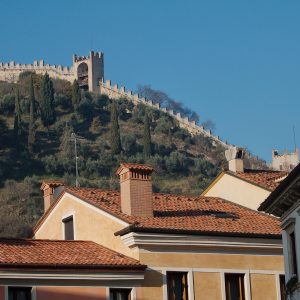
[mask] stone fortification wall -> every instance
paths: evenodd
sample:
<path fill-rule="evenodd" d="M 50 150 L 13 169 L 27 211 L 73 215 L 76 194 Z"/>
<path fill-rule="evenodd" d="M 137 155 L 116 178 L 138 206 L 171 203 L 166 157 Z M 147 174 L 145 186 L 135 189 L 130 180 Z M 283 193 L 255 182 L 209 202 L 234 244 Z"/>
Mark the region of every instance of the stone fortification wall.
<path fill-rule="evenodd" d="M 270 165 L 271 169 L 279 171 L 285 171 L 289 172 L 299 164 L 299 151 L 297 147 L 294 152 L 289 153 L 288 150 L 284 150 L 283 154 L 279 154 L 279 150 L 272 150 L 272 161 Z"/>
<path fill-rule="evenodd" d="M 43 60 L 37 61 L 37 60 L 32 64 L 22 64 L 16 63 L 12 61 L 8 63 L 4 63 L 0 62 L 0 81 L 13 82 L 17 82 L 20 74 L 26 71 L 30 71 L 34 72 L 38 74 L 44 74 L 47 72 L 51 78 L 57 78 L 73 82 L 75 78 L 74 73 L 72 68 L 67 67 L 45 64 Z"/>
<path fill-rule="evenodd" d="M 180 127 L 186 129 L 190 134 L 195 135 L 203 135 L 212 139 L 215 144 L 219 144 L 226 148 L 230 148 L 232 146 L 225 141 L 221 140 L 219 136 L 213 135 L 211 131 L 206 129 L 202 126 L 198 126 L 195 121 L 191 121 L 186 117 L 182 117 L 180 113 L 176 113 L 172 110 L 168 110 L 162 107 L 158 104 L 153 103 L 153 101 L 141 97 L 137 94 L 133 94 L 132 91 L 128 90 L 126 91 L 124 86 L 121 86 L 120 89 L 116 83 L 112 87 L 110 79 L 105 81 L 100 81 L 99 86 L 101 94 L 104 94 L 111 98 L 116 99 L 126 98 L 131 101 L 136 105 L 141 103 L 146 105 L 150 107 L 158 109 L 172 116 L 177 120 Z"/>

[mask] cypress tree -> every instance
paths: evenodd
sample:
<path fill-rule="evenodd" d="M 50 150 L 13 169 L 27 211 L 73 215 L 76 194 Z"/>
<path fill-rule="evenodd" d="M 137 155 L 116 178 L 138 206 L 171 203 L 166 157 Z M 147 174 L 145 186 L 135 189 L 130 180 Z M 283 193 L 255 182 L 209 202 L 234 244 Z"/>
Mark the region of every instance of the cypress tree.
<path fill-rule="evenodd" d="M 144 124 L 144 129 L 143 146 L 143 153 L 145 158 L 149 158 L 151 155 L 152 150 L 150 129 L 150 125 L 149 118 L 147 113 L 145 113 Z"/>
<path fill-rule="evenodd" d="M 73 146 L 71 142 L 71 135 L 73 131 L 72 127 L 66 122 L 66 124 L 62 135 L 60 141 L 61 141 L 59 149 L 60 149 L 62 157 L 69 159 L 74 155 Z"/>
<path fill-rule="evenodd" d="M 116 154 L 120 154 L 122 149 L 121 149 L 120 130 L 119 132 L 118 116 L 117 109 L 115 101 L 113 99 L 111 107 L 111 126 L 110 130 L 111 138 L 110 142 L 111 148 L 111 153 L 112 155 Z"/>
<path fill-rule="evenodd" d="M 52 81 L 47 73 L 43 77 L 41 82 L 41 86 L 40 90 L 41 94 L 41 118 L 44 126 L 48 128 L 54 123 L 56 118 L 55 114 L 54 103 L 54 90 Z"/>
<path fill-rule="evenodd" d="M 33 81 L 33 77 L 31 75 L 30 84 L 30 108 L 30 117 L 29 124 L 28 143 L 28 149 L 30 153 L 34 152 L 36 128 L 36 123 L 35 125 L 36 117 L 35 98 Z"/>
<path fill-rule="evenodd" d="M 16 145 L 18 148 L 19 143 L 19 139 L 21 134 L 22 129 L 21 126 L 21 112 L 20 107 L 19 90 L 17 86 L 15 93 L 15 107 L 14 124 L 14 136 Z"/>
<path fill-rule="evenodd" d="M 81 91 L 77 80 L 74 80 L 72 87 L 72 100 L 73 108 L 76 110 L 78 106 L 81 101 Z"/>

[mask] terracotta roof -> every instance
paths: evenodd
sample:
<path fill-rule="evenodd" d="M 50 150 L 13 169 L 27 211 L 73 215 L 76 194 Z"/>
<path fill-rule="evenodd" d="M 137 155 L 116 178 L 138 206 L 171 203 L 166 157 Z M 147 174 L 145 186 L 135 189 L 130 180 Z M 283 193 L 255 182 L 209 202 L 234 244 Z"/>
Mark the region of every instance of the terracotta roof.
<path fill-rule="evenodd" d="M 244 172 L 239 172 L 235 173 L 233 172 L 227 171 L 228 174 L 232 175 L 247 181 L 255 184 L 271 191 L 272 191 L 278 186 L 281 181 L 281 179 L 284 179 L 288 174 L 287 172 L 283 171 L 260 170 L 257 170 L 245 169 Z"/>
<path fill-rule="evenodd" d="M 299 184 L 296 180 L 300 178 L 300 164 L 298 164 L 289 174 L 284 180 L 280 182 L 279 186 L 272 192 L 264 202 L 262 202 L 258 209 L 258 210 L 267 212 L 277 216 L 282 217 L 284 213 L 288 212 L 295 203 L 297 203 L 299 199 L 298 190 L 299 192 Z M 289 195 L 282 202 L 282 196 L 286 193 L 287 189 L 289 191 Z"/>
<path fill-rule="evenodd" d="M 72 188 L 68 187 L 65 191 L 127 222 L 130 226 L 130 230 L 160 232 L 164 231 L 173 232 L 186 232 L 192 234 L 219 234 L 249 236 L 275 236 L 279 237 L 281 233 L 278 220 L 272 217 L 219 198 L 200 196 L 196 197 L 161 194 L 153 194 L 154 217 L 137 217 L 127 215 L 121 212 L 120 203 L 120 196 L 119 192 L 88 188 Z M 37 224 L 35 231 L 39 228 L 43 221 L 59 201 L 61 199 L 57 199 L 53 205 Z"/>
<path fill-rule="evenodd" d="M 90 241 L 72 241 L 50 240 L 13 239 L 6 239 L 0 238 L 0 268 L 17 268 L 15 267 L 46 269 L 90 269 L 95 270 L 114 269 L 131 270 L 140 269 L 145 269 L 145 266 L 141 264 L 136 260 L 123 255 Z"/>
<path fill-rule="evenodd" d="M 123 168 L 127 168 L 131 170 L 142 170 L 151 172 L 155 170 L 154 169 L 152 166 L 143 164 L 131 163 L 121 163 L 119 168 L 117 169 L 116 174 L 120 174 L 119 173 Z"/>

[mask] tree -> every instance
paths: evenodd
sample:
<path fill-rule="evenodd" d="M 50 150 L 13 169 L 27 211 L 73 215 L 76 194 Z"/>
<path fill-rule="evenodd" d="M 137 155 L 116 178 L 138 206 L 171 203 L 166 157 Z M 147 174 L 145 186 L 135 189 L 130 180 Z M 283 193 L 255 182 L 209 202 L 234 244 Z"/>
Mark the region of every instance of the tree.
<path fill-rule="evenodd" d="M 71 140 L 71 135 L 73 131 L 73 129 L 67 122 L 66 124 L 63 133 L 61 137 L 60 149 L 62 156 L 69 159 L 74 155 L 73 146 Z"/>
<path fill-rule="evenodd" d="M 150 124 L 148 115 L 146 112 L 144 120 L 144 129 L 143 146 L 143 153 L 145 158 L 149 158 L 151 155 L 152 150 L 150 129 Z"/>
<path fill-rule="evenodd" d="M 17 86 L 15 94 L 15 107 L 14 124 L 14 136 L 16 145 L 18 146 L 19 142 L 19 140 L 21 133 L 22 130 L 21 125 L 21 112 L 20 107 L 19 90 Z"/>
<path fill-rule="evenodd" d="M 77 80 L 74 80 L 72 87 L 72 103 L 75 110 L 76 110 L 78 106 L 81 101 L 81 91 Z"/>
<path fill-rule="evenodd" d="M 118 118 L 117 109 L 115 101 L 113 99 L 111 107 L 111 123 L 110 132 L 111 136 L 110 137 L 111 153 L 112 155 L 119 154 L 120 154 L 122 149 L 121 148 L 120 132 L 119 129 Z"/>
<path fill-rule="evenodd" d="M 41 118 L 44 126 L 48 128 L 54 123 L 56 118 L 54 106 L 54 90 L 52 81 L 47 73 L 46 73 L 42 80 L 41 85 L 40 91 L 41 95 Z"/>
<path fill-rule="evenodd" d="M 32 75 L 31 75 L 29 91 L 30 95 L 30 117 L 29 124 L 28 143 L 28 149 L 30 153 L 34 152 L 35 141 L 36 127 L 35 120 L 36 122 L 36 117 L 35 98 L 34 87 L 33 83 L 33 79 Z"/>

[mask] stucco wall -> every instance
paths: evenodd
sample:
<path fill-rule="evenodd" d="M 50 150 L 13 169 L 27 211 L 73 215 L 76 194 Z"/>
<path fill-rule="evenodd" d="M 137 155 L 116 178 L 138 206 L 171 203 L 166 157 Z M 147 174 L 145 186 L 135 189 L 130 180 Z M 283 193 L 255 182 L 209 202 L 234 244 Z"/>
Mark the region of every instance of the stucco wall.
<path fill-rule="evenodd" d="M 250 277 L 251 284 L 252 300 L 263 300 L 261 299 L 268 300 L 272 300 L 277 299 L 276 288 L 276 279 L 274 275 L 255 274 L 251 274 Z"/>
<path fill-rule="evenodd" d="M 36 233 L 34 238 L 59 239 L 63 239 L 63 224 L 62 219 L 73 214 L 75 238 L 77 240 L 89 240 L 98 243 L 111 249 L 132 257 L 138 257 L 138 253 L 133 251 L 124 245 L 119 237 L 114 236 L 115 232 L 124 228 L 125 226 L 102 214 L 100 214 L 98 209 L 82 201 L 71 199 L 69 195 L 65 195 L 49 216 L 46 221 Z"/>
<path fill-rule="evenodd" d="M 205 196 L 219 197 L 247 207 L 252 209 L 257 210 L 258 206 L 265 200 L 270 193 L 269 191 L 249 183 L 240 179 L 234 177 L 227 174 L 224 174 L 205 194 Z"/>
<path fill-rule="evenodd" d="M 288 214 L 282 218 L 282 224 L 285 224 L 282 233 L 283 244 L 283 248 L 285 263 L 285 273 L 286 283 L 293 275 L 292 261 L 291 256 L 292 254 L 290 238 L 290 235 L 294 230 L 296 242 L 296 252 L 297 270 L 300 270 L 300 237 L 299 239 L 300 233 L 300 221 L 299 210 L 300 206 L 298 203 L 292 211 L 288 212 Z M 297 296 L 295 295 L 295 299 L 300 299 L 300 292 Z"/>
<path fill-rule="evenodd" d="M 261 270 L 284 271 L 283 259 L 283 255 L 249 255 L 245 254 L 241 255 L 233 254 L 217 254 L 181 253 L 140 253 L 140 258 L 141 262 L 153 267 L 166 267 L 189 268 L 205 268 L 228 269 L 244 269 Z"/>
<path fill-rule="evenodd" d="M 251 273 L 248 289 L 251 289 L 252 299 L 267 299 L 277 299 L 276 286 L 276 272 L 284 273 L 283 259 L 282 255 L 229 254 L 215 253 L 215 254 L 201 253 L 147 253 L 142 252 L 140 255 L 140 261 L 157 270 L 150 276 L 146 275 L 143 285 L 148 287 L 144 292 L 155 291 L 156 299 L 162 299 L 163 291 L 163 287 L 159 288 L 157 287 L 151 288 L 154 282 L 153 278 L 162 283 L 162 279 L 159 274 L 167 270 L 178 271 L 184 271 L 188 272 L 194 269 L 199 269 L 192 271 L 195 297 L 195 299 L 222 300 L 222 292 L 221 278 L 226 272 L 241 273 Z M 264 276 L 260 274 L 254 274 L 258 271 L 262 271 L 270 274 Z M 248 282 L 245 281 L 245 289 Z M 144 299 L 155 299 L 150 297 Z M 205 271 L 210 268 L 209 272 Z M 268 290 L 267 294 L 264 290 Z"/>
<path fill-rule="evenodd" d="M 195 299 L 217 300 L 221 300 L 222 299 L 221 288 L 221 280 L 220 273 L 206 273 L 194 272 L 194 287 Z"/>
<path fill-rule="evenodd" d="M 52 299 L 59 300 L 79 300 L 83 299 L 88 300 L 106 300 L 106 288 L 86 287 L 36 287 L 36 296 L 37 300 L 54 300 Z"/>
<path fill-rule="evenodd" d="M 163 276 L 161 272 L 152 270 L 150 271 L 146 271 L 145 275 L 145 279 L 141 288 L 141 291 L 140 296 L 142 297 L 137 299 L 148 300 L 152 300 L 154 299 L 158 300 L 162 300 L 163 298 L 163 293 L 162 289 L 163 283 Z"/>

